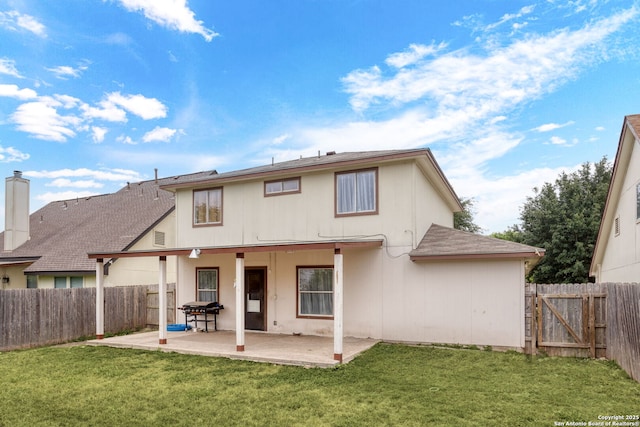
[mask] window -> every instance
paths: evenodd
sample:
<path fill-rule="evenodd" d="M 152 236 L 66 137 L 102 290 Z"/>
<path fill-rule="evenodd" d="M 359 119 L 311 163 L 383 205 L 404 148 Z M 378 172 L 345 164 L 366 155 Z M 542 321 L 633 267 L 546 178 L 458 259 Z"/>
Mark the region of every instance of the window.
<path fill-rule="evenodd" d="M 73 276 L 71 277 L 70 278 L 70 287 L 73 288 L 82 288 L 83 286 L 83 277 Z"/>
<path fill-rule="evenodd" d="M 298 267 L 297 273 L 298 293 L 298 317 L 333 317 L 333 267 Z"/>
<path fill-rule="evenodd" d="M 37 288 L 37 276 L 33 275 L 27 275 L 26 278 L 27 284 L 27 288 Z"/>
<path fill-rule="evenodd" d="M 377 169 L 365 170 L 336 174 L 336 216 L 344 215 L 373 214 L 377 213 Z"/>
<path fill-rule="evenodd" d="M 300 176 L 295 178 L 290 178 L 281 180 L 265 182 L 265 187 L 264 192 L 265 196 L 269 196 L 285 194 L 292 193 L 300 193 Z"/>
<path fill-rule="evenodd" d="M 640 220 L 640 183 L 636 185 L 636 197 L 637 207 L 636 216 L 636 220 Z"/>
<path fill-rule="evenodd" d="M 201 190 L 193 192 L 193 199 L 194 225 L 222 225 L 222 188 L 214 188 L 216 189 Z"/>
<path fill-rule="evenodd" d="M 54 278 L 54 288 L 82 288 L 84 280 L 82 276 L 78 276 L 66 277 L 58 276 Z"/>
<path fill-rule="evenodd" d="M 65 277 L 54 277 L 54 288 L 66 288 L 67 286 L 67 278 Z"/>
<path fill-rule="evenodd" d="M 218 288 L 218 281 L 219 273 L 217 268 L 199 268 L 196 270 L 197 282 L 197 300 L 200 301 L 215 302 L 219 301 Z"/>

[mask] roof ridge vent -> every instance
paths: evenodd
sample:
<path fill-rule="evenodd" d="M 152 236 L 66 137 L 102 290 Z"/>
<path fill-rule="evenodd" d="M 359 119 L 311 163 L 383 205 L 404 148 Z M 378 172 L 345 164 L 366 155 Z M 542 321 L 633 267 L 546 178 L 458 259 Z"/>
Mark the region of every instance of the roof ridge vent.
<path fill-rule="evenodd" d="M 336 153 L 336 151 L 329 151 L 325 154 L 328 156 L 335 155 Z"/>

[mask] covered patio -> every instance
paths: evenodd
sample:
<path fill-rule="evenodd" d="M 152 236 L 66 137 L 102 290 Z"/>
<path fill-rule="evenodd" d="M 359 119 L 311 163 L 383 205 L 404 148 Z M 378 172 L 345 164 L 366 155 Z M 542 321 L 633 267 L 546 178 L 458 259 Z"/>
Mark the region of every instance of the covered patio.
<path fill-rule="evenodd" d="M 361 239 L 312 242 L 296 242 L 222 247 L 186 248 L 172 249 L 89 253 L 88 258 L 96 260 L 96 336 L 99 341 L 104 339 L 105 308 L 104 303 L 104 271 L 105 259 L 109 258 L 114 259 L 128 257 L 158 257 L 159 269 L 159 330 L 155 334 L 156 343 L 146 343 L 144 348 L 148 348 L 175 351 L 189 346 L 170 342 L 167 327 L 167 299 L 166 295 L 167 283 L 167 256 L 197 258 L 201 255 L 214 255 L 235 254 L 235 278 L 233 285 L 235 296 L 235 329 L 233 333 L 220 334 L 228 339 L 235 338 L 235 347 L 227 347 L 227 339 L 220 348 L 226 349 L 221 353 L 212 352 L 213 356 L 222 355 L 244 359 L 259 360 L 269 347 L 274 346 L 269 357 L 274 361 L 287 359 L 286 354 L 299 354 L 294 343 L 283 342 L 284 347 L 277 349 L 280 340 L 273 341 L 256 339 L 245 326 L 245 254 L 250 253 L 288 252 L 303 251 L 331 251 L 333 255 L 333 291 L 332 338 L 313 337 L 327 344 L 318 347 L 318 358 L 312 356 L 309 363 L 323 365 L 325 346 L 336 364 L 348 360 L 349 354 L 346 348 L 348 338 L 344 336 L 344 259 L 344 250 L 350 249 L 382 248 L 382 240 Z M 254 342 L 262 348 L 248 351 Z M 277 335 L 259 332 L 257 335 L 272 337 Z M 180 335 L 171 334 L 172 339 L 180 341 Z M 253 336 L 255 341 L 247 343 L 247 336 Z M 306 359 L 301 358 L 301 363 L 295 364 L 306 364 Z M 311 339 L 306 334 L 304 339 Z"/>
<path fill-rule="evenodd" d="M 169 338 L 165 344 L 158 344 L 158 331 L 138 333 L 88 341 L 87 344 L 97 346 L 105 346 L 169 352 L 263 362 L 275 364 L 326 368 L 342 363 L 334 359 L 333 338 L 307 335 L 275 334 L 245 331 L 246 349 L 242 352 L 236 351 L 236 335 L 234 331 L 196 332 L 189 331 L 179 332 L 167 332 Z M 376 344 L 380 340 L 344 337 L 342 364 L 347 363 Z"/>

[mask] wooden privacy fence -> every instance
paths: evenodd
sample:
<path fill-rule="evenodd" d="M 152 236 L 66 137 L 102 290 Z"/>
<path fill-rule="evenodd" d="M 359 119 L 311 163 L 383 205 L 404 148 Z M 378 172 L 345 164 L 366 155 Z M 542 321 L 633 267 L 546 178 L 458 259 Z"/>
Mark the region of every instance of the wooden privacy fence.
<path fill-rule="evenodd" d="M 542 351 L 550 355 L 588 357 L 604 357 L 616 361 L 633 378 L 640 382 L 640 284 L 604 283 L 588 284 L 525 284 L 525 352 L 532 354 Z"/>
<path fill-rule="evenodd" d="M 73 289 L 21 289 L 0 291 L 0 351 L 61 343 L 88 336 L 94 335 L 96 330 L 95 324 L 96 312 L 95 308 L 96 294 L 95 288 L 75 288 Z M 147 301 L 149 288 L 145 286 L 105 287 L 105 333 L 112 333 L 143 328 L 147 325 Z M 175 306 L 174 298 L 169 297 L 170 305 Z"/>
<path fill-rule="evenodd" d="M 607 301 L 608 315 L 607 338 L 607 358 L 614 360 L 633 378 L 640 382 L 640 284 L 607 284 Z"/>

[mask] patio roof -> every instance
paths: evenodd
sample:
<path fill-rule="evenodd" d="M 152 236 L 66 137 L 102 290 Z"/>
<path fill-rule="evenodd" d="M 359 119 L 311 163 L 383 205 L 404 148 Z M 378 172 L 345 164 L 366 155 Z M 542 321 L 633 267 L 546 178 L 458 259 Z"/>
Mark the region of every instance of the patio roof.
<path fill-rule="evenodd" d="M 302 242 L 284 242 L 265 244 L 255 244 L 235 246 L 225 246 L 197 247 L 166 249 L 151 250 L 104 252 L 92 252 L 87 254 L 90 259 L 117 258 L 157 256 L 188 256 L 193 249 L 200 249 L 200 255 L 209 254 L 239 253 L 262 252 L 278 252 L 296 250 L 315 250 L 332 249 L 336 250 L 356 248 L 367 248 L 382 247 L 383 239 L 377 239 L 375 240 L 340 240 L 324 241 Z"/>

